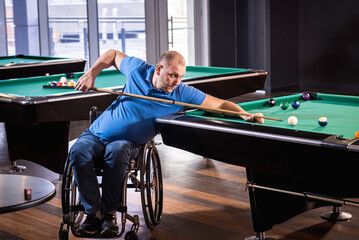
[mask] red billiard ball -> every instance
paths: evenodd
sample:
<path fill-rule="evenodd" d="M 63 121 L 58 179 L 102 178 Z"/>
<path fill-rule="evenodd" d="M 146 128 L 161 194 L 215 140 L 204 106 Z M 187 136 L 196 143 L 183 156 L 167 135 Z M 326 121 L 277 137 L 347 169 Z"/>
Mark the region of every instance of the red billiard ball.
<path fill-rule="evenodd" d="M 62 86 L 63 85 L 62 82 L 59 82 L 55 85 L 58 86 Z"/>

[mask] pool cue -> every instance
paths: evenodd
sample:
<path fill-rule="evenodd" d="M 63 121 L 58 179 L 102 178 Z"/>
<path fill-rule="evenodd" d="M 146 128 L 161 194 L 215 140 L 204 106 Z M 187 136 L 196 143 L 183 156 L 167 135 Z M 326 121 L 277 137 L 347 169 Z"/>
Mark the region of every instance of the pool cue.
<path fill-rule="evenodd" d="M 10 95 L 11 94 L 0 93 L 0 97 L 12 99 L 16 99 L 16 96 Z"/>
<path fill-rule="evenodd" d="M 183 106 L 194 108 L 208 112 L 225 115 L 230 116 L 235 116 L 237 117 L 241 115 L 250 116 L 254 114 L 246 113 L 241 113 L 234 111 L 209 107 L 206 107 L 198 105 L 181 102 L 170 100 L 152 97 L 128 93 L 114 91 L 112 90 L 94 87 L 90 87 L 90 90 L 101 92 L 120 95 L 125 96 L 138 98 L 148 100 L 172 104 Z M 284 121 L 281 119 L 274 118 L 263 116 L 254 116 L 256 117 L 270 120 L 279 121 Z"/>

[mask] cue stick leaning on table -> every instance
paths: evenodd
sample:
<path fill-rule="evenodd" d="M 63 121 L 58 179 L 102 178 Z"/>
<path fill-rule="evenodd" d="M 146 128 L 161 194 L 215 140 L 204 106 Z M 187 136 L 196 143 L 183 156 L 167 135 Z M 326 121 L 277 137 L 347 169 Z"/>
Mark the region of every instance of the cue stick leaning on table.
<path fill-rule="evenodd" d="M 15 99 L 17 97 L 9 94 L 1 93 L 0 93 L 0 97 L 11 99 Z"/>
<path fill-rule="evenodd" d="M 94 87 L 90 87 L 90 91 L 91 90 L 113 94 L 121 95 L 125 96 L 138 98 L 148 100 L 161 102 L 171 104 L 179 105 L 194 108 L 208 112 L 225 115 L 230 116 L 234 116 L 238 117 L 241 115 L 250 116 L 253 114 L 245 113 L 237 113 L 239 112 L 229 110 L 206 107 L 198 105 L 186 103 L 170 100 L 146 96 L 128 93 L 114 91 L 112 90 Z M 281 119 L 274 118 L 263 116 L 259 116 L 255 115 L 256 117 L 270 120 L 279 121 L 284 121 Z"/>

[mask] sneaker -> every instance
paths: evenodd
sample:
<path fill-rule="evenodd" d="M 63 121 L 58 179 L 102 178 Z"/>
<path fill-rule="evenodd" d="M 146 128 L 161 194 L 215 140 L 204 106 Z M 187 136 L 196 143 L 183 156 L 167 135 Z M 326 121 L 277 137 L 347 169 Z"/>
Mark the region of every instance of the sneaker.
<path fill-rule="evenodd" d="M 92 235 L 98 233 L 100 229 L 101 225 L 101 220 L 94 215 L 87 215 L 87 216 L 84 222 L 77 228 L 76 233 L 80 235 L 88 234 Z"/>
<path fill-rule="evenodd" d="M 105 214 L 103 218 L 102 219 L 101 235 L 114 236 L 116 236 L 118 233 L 119 228 L 117 224 L 117 220 L 115 215 L 109 214 Z"/>

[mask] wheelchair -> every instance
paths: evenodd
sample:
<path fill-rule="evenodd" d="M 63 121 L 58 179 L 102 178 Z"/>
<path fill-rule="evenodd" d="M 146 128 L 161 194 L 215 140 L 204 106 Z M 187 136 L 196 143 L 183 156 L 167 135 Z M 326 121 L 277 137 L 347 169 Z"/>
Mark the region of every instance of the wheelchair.
<path fill-rule="evenodd" d="M 123 185 L 122 204 L 117 211 L 121 213 L 121 223 L 122 227 L 116 237 L 121 237 L 125 231 L 126 220 L 132 221 L 132 228 L 125 235 L 125 240 L 135 240 L 139 239 L 137 234 L 140 224 L 138 215 L 130 215 L 127 211 L 127 188 L 134 188 L 136 192 L 140 192 L 141 196 L 141 202 L 144 220 L 148 229 L 153 230 L 155 226 L 159 224 L 161 220 L 163 201 L 163 188 L 161 166 L 158 151 L 152 139 L 149 143 L 143 144 L 138 157 L 130 161 L 129 165 Z M 65 165 L 62 180 L 62 193 L 61 198 L 62 202 L 63 220 L 60 227 L 59 234 L 59 240 L 68 240 L 70 228 L 73 235 L 77 237 L 84 237 L 104 238 L 108 237 L 98 234 L 87 236 L 77 234 L 76 230 L 82 222 L 84 217 L 84 208 L 81 204 L 76 183 L 75 183 L 71 164 L 67 158 Z M 90 111 L 90 124 L 103 112 L 98 111 L 96 107 L 92 107 Z M 101 166 L 95 166 L 95 170 L 99 180 L 99 185 L 101 189 L 101 177 L 103 173 Z"/>

